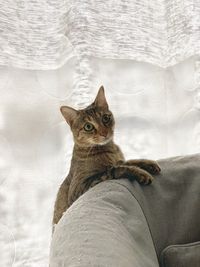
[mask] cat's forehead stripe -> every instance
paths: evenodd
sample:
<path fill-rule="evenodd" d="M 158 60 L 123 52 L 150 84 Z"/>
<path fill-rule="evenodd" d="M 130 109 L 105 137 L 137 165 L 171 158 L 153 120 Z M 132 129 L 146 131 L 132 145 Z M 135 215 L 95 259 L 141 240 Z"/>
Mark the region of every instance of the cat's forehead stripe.
<path fill-rule="evenodd" d="M 95 108 L 89 108 L 85 110 L 87 114 L 92 116 L 95 115 L 96 115 L 96 111 Z"/>
<path fill-rule="evenodd" d="M 97 112 L 99 111 L 94 108 L 90 108 L 92 107 L 89 108 L 85 110 L 86 115 L 85 119 L 89 119 L 87 120 L 92 121 L 96 120 L 100 122 L 99 120 L 101 119 L 101 112 Z"/>

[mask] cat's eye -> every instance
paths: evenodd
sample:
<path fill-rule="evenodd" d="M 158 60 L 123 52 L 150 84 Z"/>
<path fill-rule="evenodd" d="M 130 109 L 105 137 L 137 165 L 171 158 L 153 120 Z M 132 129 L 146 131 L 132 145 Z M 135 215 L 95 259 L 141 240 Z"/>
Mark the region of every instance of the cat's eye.
<path fill-rule="evenodd" d="M 111 118 L 110 115 L 106 114 L 104 114 L 102 118 L 103 123 L 108 123 L 109 122 Z"/>
<path fill-rule="evenodd" d="M 84 130 L 87 131 L 92 131 L 94 128 L 93 124 L 89 123 L 86 123 L 84 126 Z"/>

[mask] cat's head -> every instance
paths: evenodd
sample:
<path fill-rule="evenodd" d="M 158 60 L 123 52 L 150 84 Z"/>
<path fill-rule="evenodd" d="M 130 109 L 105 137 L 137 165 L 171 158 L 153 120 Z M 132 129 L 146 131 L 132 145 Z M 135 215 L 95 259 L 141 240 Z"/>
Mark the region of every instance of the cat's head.
<path fill-rule="evenodd" d="M 71 128 L 74 138 L 74 142 L 80 146 L 89 147 L 93 145 L 103 145 L 111 141 L 113 137 L 114 125 L 115 124 L 113 115 L 109 109 L 106 99 L 103 86 L 101 86 L 96 97 L 94 102 L 90 105 L 84 109 L 76 110 L 70 107 L 66 106 L 62 106 L 60 110 L 65 119 Z"/>

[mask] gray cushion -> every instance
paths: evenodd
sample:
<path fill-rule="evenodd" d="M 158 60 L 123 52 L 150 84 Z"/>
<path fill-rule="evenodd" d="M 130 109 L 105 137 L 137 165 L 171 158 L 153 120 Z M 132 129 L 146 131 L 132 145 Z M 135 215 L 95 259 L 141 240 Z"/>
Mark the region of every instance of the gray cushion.
<path fill-rule="evenodd" d="M 132 267 L 157 267 L 158 263 L 155 251 L 146 220 L 138 203 L 126 187 L 112 181 L 107 181 L 96 186 L 81 197 L 69 208 L 55 228 L 51 247 L 50 264 L 51 267 Z"/>
<path fill-rule="evenodd" d="M 87 267 L 91 266 L 95 267 L 157 267 L 159 261 L 161 266 L 161 254 L 164 249 L 171 245 L 190 243 L 200 241 L 200 155 L 173 158 L 160 161 L 162 172 L 150 186 L 141 186 L 136 182 L 131 183 L 127 179 L 107 181 L 96 186 L 79 198 L 64 215 L 59 223 L 56 227 L 51 246 L 50 267 L 59 267 L 63 266 L 70 267 Z M 190 263 L 197 261 L 195 257 Z"/>
<path fill-rule="evenodd" d="M 178 157 L 160 160 L 159 163 L 162 169 L 161 173 L 150 186 L 140 186 L 136 182 L 132 184 L 132 186 L 125 181 L 116 181 L 127 186 L 139 203 L 144 213 L 148 223 L 159 261 L 161 261 L 161 253 L 167 246 L 179 244 L 191 243 L 200 241 L 200 154 L 183 157 Z"/>
<path fill-rule="evenodd" d="M 168 246 L 162 253 L 161 262 L 162 260 L 162 267 L 179 267 L 177 266 L 186 267 L 199 267 L 200 265 L 200 242 L 197 242 L 193 243 L 180 245 L 176 245 Z"/>

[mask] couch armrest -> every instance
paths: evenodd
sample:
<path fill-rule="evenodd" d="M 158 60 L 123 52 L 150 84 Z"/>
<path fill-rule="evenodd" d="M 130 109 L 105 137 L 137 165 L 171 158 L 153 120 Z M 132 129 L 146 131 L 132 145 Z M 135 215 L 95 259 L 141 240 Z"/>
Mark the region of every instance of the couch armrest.
<path fill-rule="evenodd" d="M 128 189 L 131 185 L 127 180 L 128 186 L 126 187 L 116 181 L 107 181 L 98 185 L 91 189 L 77 200 L 68 210 L 64 215 L 56 227 L 52 239 L 50 257 L 50 267 L 96 267 L 157 267 L 159 266 L 156 254 L 147 223 L 143 213 L 137 201 Z"/>

